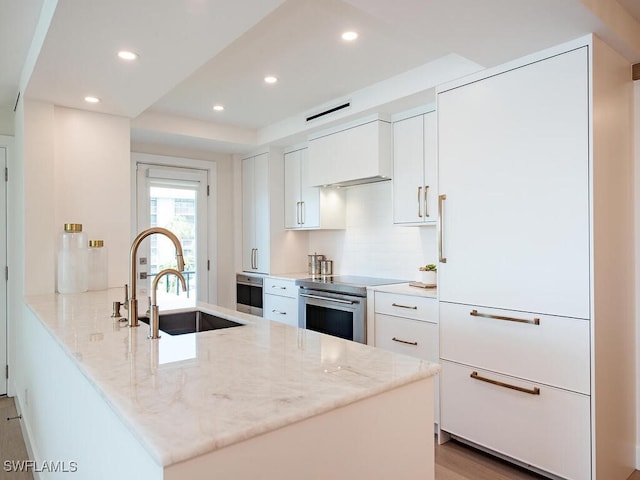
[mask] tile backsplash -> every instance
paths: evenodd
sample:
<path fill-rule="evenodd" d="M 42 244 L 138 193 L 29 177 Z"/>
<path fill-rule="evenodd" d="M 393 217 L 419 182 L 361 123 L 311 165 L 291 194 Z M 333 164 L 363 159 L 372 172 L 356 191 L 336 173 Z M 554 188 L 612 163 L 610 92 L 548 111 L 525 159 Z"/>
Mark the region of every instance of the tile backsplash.
<path fill-rule="evenodd" d="M 344 274 L 415 280 L 419 278 L 418 267 L 427 263 L 437 263 L 436 226 L 412 227 L 393 225 L 392 182 L 387 181 L 377 183 L 348 187 L 346 191 L 346 229 L 338 231 L 309 231 L 309 253 L 321 253 L 334 261 L 333 268 L 334 274 Z"/>

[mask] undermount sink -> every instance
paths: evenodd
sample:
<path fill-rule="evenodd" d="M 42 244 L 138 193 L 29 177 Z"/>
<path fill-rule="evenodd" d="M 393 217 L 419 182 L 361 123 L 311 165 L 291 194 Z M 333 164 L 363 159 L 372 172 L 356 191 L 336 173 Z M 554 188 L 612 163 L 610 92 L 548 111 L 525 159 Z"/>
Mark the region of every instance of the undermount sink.
<path fill-rule="evenodd" d="M 159 319 L 159 329 L 164 332 L 170 335 L 176 335 L 235 327 L 245 325 L 240 323 L 223 318 L 198 310 L 184 312 L 160 314 Z M 149 317 L 139 317 L 139 321 L 149 325 Z"/>

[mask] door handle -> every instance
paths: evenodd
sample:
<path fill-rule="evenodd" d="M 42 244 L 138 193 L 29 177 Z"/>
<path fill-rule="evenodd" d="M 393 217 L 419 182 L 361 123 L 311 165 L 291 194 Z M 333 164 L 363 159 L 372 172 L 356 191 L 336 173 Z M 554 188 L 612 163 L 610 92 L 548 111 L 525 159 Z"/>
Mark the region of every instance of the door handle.
<path fill-rule="evenodd" d="M 439 263 L 447 263 L 447 258 L 443 254 L 443 234 L 444 230 L 443 213 L 443 204 L 447 197 L 447 196 L 443 194 L 438 196 L 438 218 L 437 227 L 438 241 Z"/>
<path fill-rule="evenodd" d="M 258 255 L 258 248 L 255 248 L 255 268 L 257 271 L 259 262 Z"/>
<path fill-rule="evenodd" d="M 424 187 L 424 216 L 425 218 L 429 218 L 430 216 L 428 212 L 428 191 L 429 187 L 430 186 L 426 185 Z"/>
<path fill-rule="evenodd" d="M 484 377 L 479 375 L 477 371 L 473 371 L 470 375 L 470 378 L 502 387 L 533 395 L 540 395 L 540 387 L 533 387 L 530 389 L 506 383 Z"/>
<path fill-rule="evenodd" d="M 301 223 L 301 217 L 300 210 L 301 202 L 297 202 L 296 204 L 296 208 L 297 224 L 300 225 Z"/>
<path fill-rule="evenodd" d="M 301 223 L 303 226 L 306 222 L 305 213 L 305 202 L 303 201 L 300 202 L 301 219 Z"/>
<path fill-rule="evenodd" d="M 422 218 L 421 202 L 421 198 L 422 186 L 419 186 L 417 190 L 417 194 L 418 212 L 418 217 L 421 218 Z"/>

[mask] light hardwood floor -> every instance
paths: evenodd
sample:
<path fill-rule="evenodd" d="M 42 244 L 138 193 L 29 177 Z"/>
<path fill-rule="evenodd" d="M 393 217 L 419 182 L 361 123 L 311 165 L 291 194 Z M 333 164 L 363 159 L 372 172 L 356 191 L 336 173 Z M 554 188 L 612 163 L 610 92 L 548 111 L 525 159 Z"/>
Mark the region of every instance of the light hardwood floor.
<path fill-rule="evenodd" d="M 435 468 L 436 480 L 540 480 L 545 478 L 529 471 L 518 467 L 455 441 L 451 441 L 443 445 L 436 445 L 435 456 L 436 463 Z M 5 460 L 27 460 L 28 457 L 18 420 L 7 420 L 7 417 L 14 417 L 16 413 L 14 399 L 6 397 L 0 397 L 0 459 L 2 463 L 0 467 L 0 480 L 33 480 L 32 474 L 28 472 L 5 472 L 3 466 Z M 640 471 L 636 471 L 627 480 L 640 480 Z"/>
<path fill-rule="evenodd" d="M 451 441 L 439 446 L 436 443 L 435 457 L 436 461 L 435 470 L 435 480 L 540 480 L 546 478 L 475 449 L 455 441 Z M 640 480 L 640 471 L 636 471 L 626 480 Z"/>
<path fill-rule="evenodd" d="M 6 418 L 15 417 L 17 414 L 13 398 L 4 397 L 0 397 L 0 480 L 33 480 L 32 472 L 6 472 L 4 468 L 4 460 L 29 460 L 23 439 L 19 421 L 18 419 L 8 420 Z"/>

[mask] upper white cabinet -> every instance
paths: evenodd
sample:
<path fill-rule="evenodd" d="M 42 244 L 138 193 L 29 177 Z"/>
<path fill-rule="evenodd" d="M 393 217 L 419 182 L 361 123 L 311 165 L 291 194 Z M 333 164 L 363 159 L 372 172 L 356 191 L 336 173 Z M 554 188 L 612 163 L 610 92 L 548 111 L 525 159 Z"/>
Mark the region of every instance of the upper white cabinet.
<path fill-rule="evenodd" d="M 296 242 L 286 235 L 284 227 L 284 163 L 282 153 L 273 149 L 267 152 L 243 159 L 241 167 L 242 183 L 242 270 L 248 272 L 263 273 L 305 271 L 307 251 L 303 242 Z"/>
<path fill-rule="evenodd" d="M 437 220 L 437 157 L 436 134 L 436 116 L 435 111 L 394 122 L 393 127 L 393 211 L 395 224 L 416 225 L 430 224 L 434 225 Z"/>
<path fill-rule="evenodd" d="M 310 186 L 338 185 L 349 185 L 389 179 L 392 173 L 391 123 L 380 120 L 373 120 L 367 123 L 347 128 L 309 140 L 309 157 L 308 180 Z"/>
<path fill-rule="evenodd" d="M 344 193 L 338 188 L 323 188 L 310 186 L 308 180 L 308 148 L 304 148 L 284 154 L 285 196 L 285 229 L 345 229 L 345 214 Z"/>

